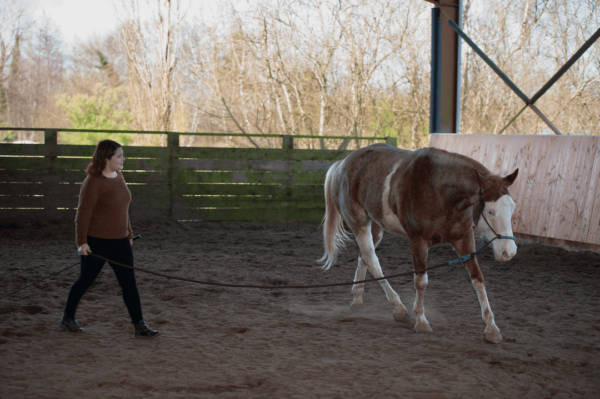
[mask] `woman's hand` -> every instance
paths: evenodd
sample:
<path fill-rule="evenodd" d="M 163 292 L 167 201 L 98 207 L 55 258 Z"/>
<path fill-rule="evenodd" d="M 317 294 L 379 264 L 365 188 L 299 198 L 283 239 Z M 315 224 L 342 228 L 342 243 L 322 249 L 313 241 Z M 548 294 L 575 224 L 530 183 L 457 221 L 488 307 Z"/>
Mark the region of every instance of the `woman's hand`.
<path fill-rule="evenodd" d="M 87 243 L 83 244 L 78 248 L 78 253 L 81 255 L 86 256 L 93 252 L 91 250 Z"/>

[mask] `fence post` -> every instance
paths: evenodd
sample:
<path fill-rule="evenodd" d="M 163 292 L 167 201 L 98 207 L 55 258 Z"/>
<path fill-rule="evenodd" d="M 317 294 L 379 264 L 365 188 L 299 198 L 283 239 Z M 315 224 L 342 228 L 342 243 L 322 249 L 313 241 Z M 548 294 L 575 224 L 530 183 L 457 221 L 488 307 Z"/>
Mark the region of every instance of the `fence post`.
<path fill-rule="evenodd" d="M 173 221 L 177 219 L 176 210 L 177 205 L 176 195 L 175 178 L 175 174 L 178 165 L 176 161 L 178 157 L 179 141 L 179 133 L 168 132 L 167 145 L 170 150 L 169 153 L 169 166 L 168 179 L 170 198 L 170 217 Z"/>
<path fill-rule="evenodd" d="M 54 129 L 44 129 L 44 145 L 46 149 L 46 157 L 49 161 L 48 166 L 49 171 L 52 171 L 57 167 L 55 162 L 57 158 L 57 135 L 58 131 Z"/>
<path fill-rule="evenodd" d="M 286 190 L 285 195 L 287 202 L 291 203 L 295 202 L 292 193 L 292 189 L 293 171 L 292 173 L 293 163 L 292 158 L 285 156 L 288 165 L 286 169 L 288 173 L 286 177 L 286 181 L 285 186 Z M 282 135 L 282 150 L 293 150 L 294 148 L 293 136 L 289 135 Z M 289 215 L 289 211 L 286 211 L 284 218 L 285 218 L 282 222 L 291 220 L 291 216 Z"/>
<path fill-rule="evenodd" d="M 282 135 L 282 149 L 286 150 L 288 149 L 292 149 L 294 148 L 293 141 L 293 136 L 287 135 Z"/>
<path fill-rule="evenodd" d="M 57 135 L 58 131 L 54 129 L 45 129 L 44 132 L 44 140 L 45 138 L 44 144 L 47 145 L 51 144 L 52 145 L 56 145 L 57 143 Z"/>
<path fill-rule="evenodd" d="M 393 145 L 391 146 L 397 147 L 397 137 L 386 137 L 386 144 Z"/>

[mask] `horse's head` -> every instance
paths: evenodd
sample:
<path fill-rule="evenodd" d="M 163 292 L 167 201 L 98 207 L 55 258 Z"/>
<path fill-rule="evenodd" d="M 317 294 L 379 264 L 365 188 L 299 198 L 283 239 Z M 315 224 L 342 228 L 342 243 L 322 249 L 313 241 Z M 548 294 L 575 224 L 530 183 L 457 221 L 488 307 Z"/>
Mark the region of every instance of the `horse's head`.
<path fill-rule="evenodd" d="M 513 213 L 515 209 L 515 203 L 512 199 L 508 191 L 508 187 L 513 184 L 518 174 L 518 169 L 511 174 L 503 178 L 496 176 L 490 176 L 485 178 L 477 172 L 477 176 L 481 190 L 481 201 L 483 205 L 479 205 L 477 211 L 482 212 L 477 223 L 477 229 L 482 232 L 487 240 L 489 241 L 496 237 L 496 233 L 503 236 L 513 236 L 511 221 Z M 497 239 L 493 241 L 494 253 L 497 261 L 509 261 L 516 255 L 517 247 L 513 239 Z"/>

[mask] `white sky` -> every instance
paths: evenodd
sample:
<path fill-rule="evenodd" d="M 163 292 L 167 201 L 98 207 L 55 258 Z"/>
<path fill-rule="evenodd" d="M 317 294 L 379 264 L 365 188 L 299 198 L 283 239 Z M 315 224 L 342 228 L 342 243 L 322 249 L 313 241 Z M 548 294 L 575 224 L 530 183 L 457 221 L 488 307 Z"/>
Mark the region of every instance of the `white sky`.
<path fill-rule="evenodd" d="M 35 21 L 39 21 L 45 16 L 54 22 L 56 26 L 61 32 L 63 40 L 69 47 L 75 43 L 84 41 L 96 35 L 101 36 L 117 28 L 117 19 L 114 12 L 113 1 L 109 0 L 28 0 L 31 14 Z M 182 14 L 186 13 L 186 18 L 201 14 L 215 14 L 217 2 L 213 2 L 205 0 L 182 0 L 180 8 Z M 150 17 L 151 7 L 147 5 L 147 0 L 139 0 L 141 15 L 143 20 Z M 153 7 L 157 0 L 153 0 L 149 2 Z"/>
<path fill-rule="evenodd" d="M 32 17 L 37 21 L 40 21 L 44 15 L 55 23 L 57 28 L 61 31 L 63 40 L 69 45 L 85 40 L 91 36 L 104 34 L 116 28 L 117 22 L 110 0 L 30 0 Z"/>

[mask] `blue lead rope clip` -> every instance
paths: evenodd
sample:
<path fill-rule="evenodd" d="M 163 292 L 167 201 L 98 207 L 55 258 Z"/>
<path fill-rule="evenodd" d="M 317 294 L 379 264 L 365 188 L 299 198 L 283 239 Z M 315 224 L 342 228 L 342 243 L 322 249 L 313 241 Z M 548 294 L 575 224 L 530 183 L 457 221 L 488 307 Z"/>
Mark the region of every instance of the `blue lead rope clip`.
<path fill-rule="evenodd" d="M 462 263 L 472 259 L 473 256 L 483 248 L 486 241 L 484 237 L 478 249 L 474 252 L 470 254 L 465 255 L 456 259 L 452 260 L 448 262 L 448 265 L 450 265 L 458 263 Z"/>
<path fill-rule="evenodd" d="M 449 265 L 457 263 L 462 263 L 467 261 L 471 259 L 472 258 L 472 254 L 468 254 L 459 258 L 449 261 L 448 264 Z"/>

